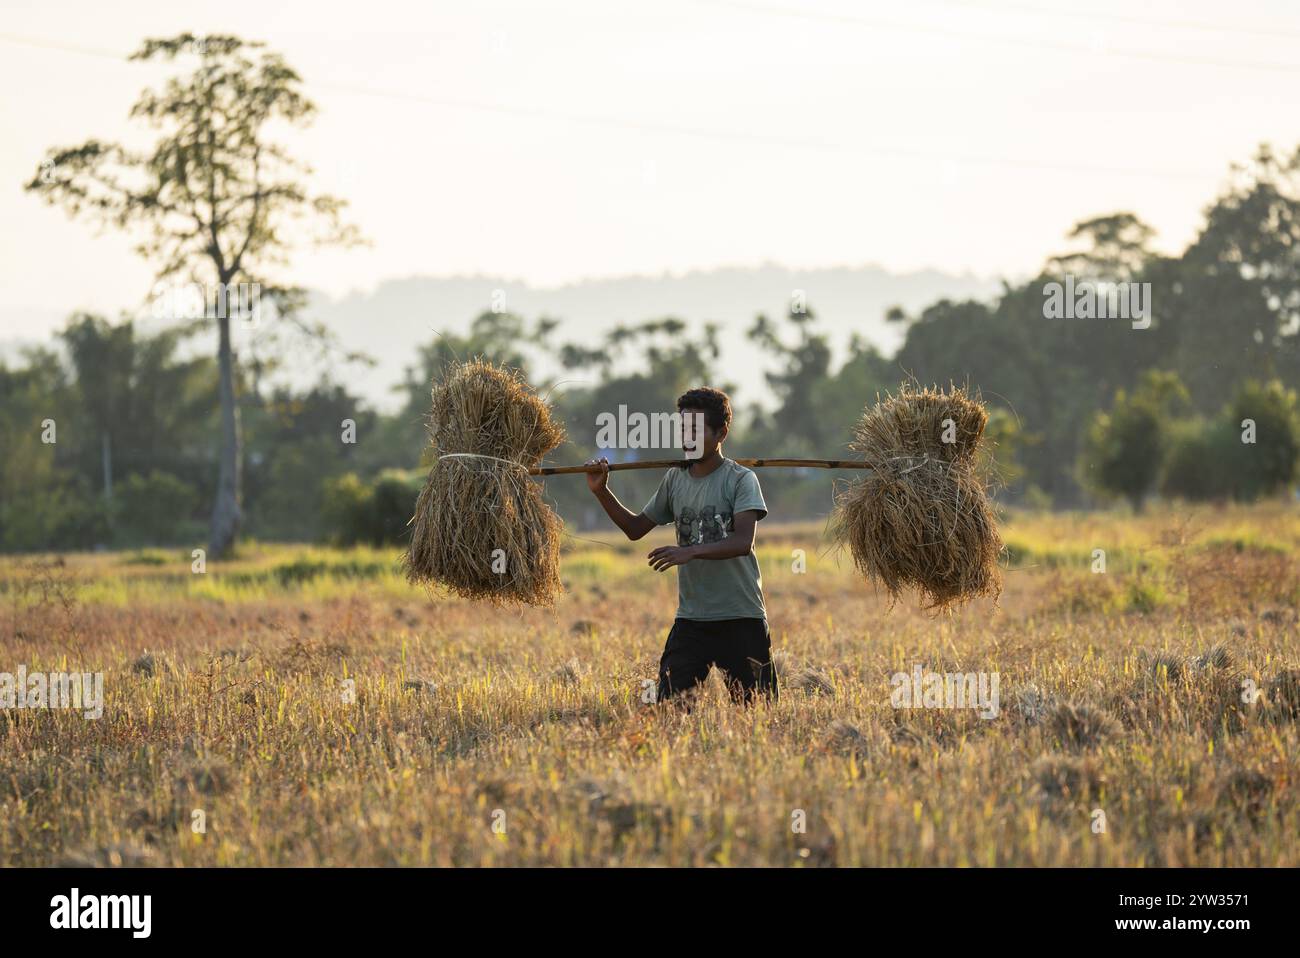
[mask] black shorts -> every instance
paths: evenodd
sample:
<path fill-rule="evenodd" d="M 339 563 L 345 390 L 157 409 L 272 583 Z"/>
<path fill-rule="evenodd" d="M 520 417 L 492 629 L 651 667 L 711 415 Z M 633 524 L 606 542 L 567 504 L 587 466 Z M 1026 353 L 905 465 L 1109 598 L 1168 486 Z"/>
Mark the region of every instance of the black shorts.
<path fill-rule="evenodd" d="M 663 700 L 693 688 L 706 679 L 712 666 L 716 665 L 723 672 L 726 684 L 734 699 L 750 702 L 758 691 L 774 699 L 777 695 L 777 678 L 771 658 L 770 637 L 766 619 L 744 618 L 705 621 L 677 618 L 667 638 L 659 669 L 658 700 Z"/>

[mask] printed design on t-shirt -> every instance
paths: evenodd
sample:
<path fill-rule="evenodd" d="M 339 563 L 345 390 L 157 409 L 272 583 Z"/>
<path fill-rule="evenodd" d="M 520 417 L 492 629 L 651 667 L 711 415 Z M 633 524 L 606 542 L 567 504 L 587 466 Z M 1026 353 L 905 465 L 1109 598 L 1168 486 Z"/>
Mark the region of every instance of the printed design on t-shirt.
<path fill-rule="evenodd" d="M 682 546 L 711 543 L 721 541 L 734 530 L 734 518 L 731 512 L 719 513 L 713 505 L 706 505 L 699 512 L 689 507 L 682 510 L 676 519 L 677 545 Z"/>

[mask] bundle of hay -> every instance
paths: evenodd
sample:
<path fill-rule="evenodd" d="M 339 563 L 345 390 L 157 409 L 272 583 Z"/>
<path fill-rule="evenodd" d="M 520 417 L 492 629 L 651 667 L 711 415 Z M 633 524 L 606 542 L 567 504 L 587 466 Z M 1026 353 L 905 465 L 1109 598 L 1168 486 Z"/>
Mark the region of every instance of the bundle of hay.
<path fill-rule="evenodd" d="M 433 461 L 411 522 L 412 536 L 405 562 L 407 577 L 412 583 L 441 584 L 462 597 L 549 606 L 562 590 L 558 569 L 562 521 L 544 501 L 540 485 L 527 472 L 564 439 L 564 427 L 552 419 L 550 409 L 517 372 L 475 361 L 452 365 L 443 381 L 433 387 L 429 431 Z"/>
<path fill-rule="evenodd" d="M 835 543 L 849 546 L 856 567 L 869 579 L 881 583 L 895 600 L 904 588 L 917 588 L 928 608 L 941 609 L 976 596 L 998 597 L 1002 585 L 997 561 L 1002 545 L 976 458 L 988 415 L 980 402 L 961 389 L 904 388 L 867 411 L 857 425 L 850 448 L 875 467 L 839 490 L 829 530 Z"/>

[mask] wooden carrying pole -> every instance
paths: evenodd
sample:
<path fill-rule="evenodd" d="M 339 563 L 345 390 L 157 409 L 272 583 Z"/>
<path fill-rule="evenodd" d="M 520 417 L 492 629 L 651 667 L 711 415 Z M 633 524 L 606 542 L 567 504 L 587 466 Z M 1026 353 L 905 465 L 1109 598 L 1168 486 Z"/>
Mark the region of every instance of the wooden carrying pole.
<path fill-rule="evenodd" d="M 804 459 L 786 458 L 739 458 L 732 460 L 740 465 L 752 468 L 773 467 L 805 467 L 831 469 L 873 469 L 872 463 L 857 460 Z M 687 465 L 698 460 L 665 459 L 612 463 L 608 467 L 611 472 L 638 469 L 663 469 Z M 544 476 L 601 472 L 600 465 L 585 465 L 573 466 L 543 466 L 530 469 L 528 474 Z"/>

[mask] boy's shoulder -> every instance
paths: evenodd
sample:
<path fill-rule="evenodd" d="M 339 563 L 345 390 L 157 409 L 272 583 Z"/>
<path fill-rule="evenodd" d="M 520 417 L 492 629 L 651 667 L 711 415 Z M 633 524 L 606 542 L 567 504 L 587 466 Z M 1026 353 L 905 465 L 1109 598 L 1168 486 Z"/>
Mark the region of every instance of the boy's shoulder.
<path fill-rule="evenodd" d="M 751 469 L 729 458 L 725 460 L 724 468 L 729 469 L 731 477 L 739 480 L 751 475 L 757 482 L 757 474 Z"/>
<path fill-rule="evenodd" d="M 757 483 L 757 476 L 754 471 L 729 458 L 725 458 L 723 464 L 710 475 L 718 478 L 731 485 L 737 484 L 747 477 L 753 477 Z M 687 478 L 688 469 L 678 466 L 673 466 L 666 473 L 665 480 L 670 487 Z"/>

